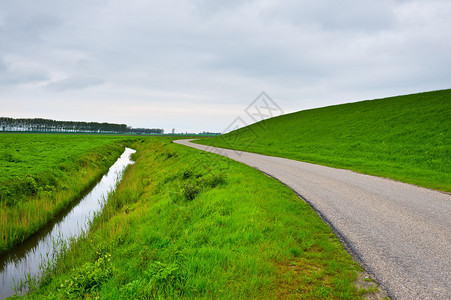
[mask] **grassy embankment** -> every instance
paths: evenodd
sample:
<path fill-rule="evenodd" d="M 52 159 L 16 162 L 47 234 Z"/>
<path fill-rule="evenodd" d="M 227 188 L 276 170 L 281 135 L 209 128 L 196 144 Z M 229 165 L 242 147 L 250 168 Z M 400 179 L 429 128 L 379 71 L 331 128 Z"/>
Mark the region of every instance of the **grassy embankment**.
<path fill-rule="evenodd" d="M 35 232 L 77 198 L 103 174 L 104 174 L 124 150 L 125 137 L 71 135 L 15 134 L 0 134 L 0 255 Z"/>
<path fill-rule="evenodd" d="M 290 298 L 323 299 L 354 299 L 366 291 L 357 290 L 354 285 L 359 267 L 351 258 L 331 231 L 310 207 L 285 186 L 254 169 L 223 157 L 170 143 L 170 138 L 149 138 L 136 143 L 133 148 L 137 149 L 136 163 L 129 167 L 120 185 L 110 196 L 103 212 L 94 219 L 90 232 L 71 244 L 47 272 L 40 286 L 34 289 L 31 298 L 70 298 L 103 299 L 206 298 L 229 299 L 251 298 L 258 299 Z"/>
<path fill-rule="evenodd" d="M 222 136 L 197 141 L 202 144 L 247 151 L 353 170 L 358 172 L 385 177 L 430 188 L 451 192 L 451 90 L 436 91 L 340 105 L 302 111 L 281 116 L 259 122 Z"/>

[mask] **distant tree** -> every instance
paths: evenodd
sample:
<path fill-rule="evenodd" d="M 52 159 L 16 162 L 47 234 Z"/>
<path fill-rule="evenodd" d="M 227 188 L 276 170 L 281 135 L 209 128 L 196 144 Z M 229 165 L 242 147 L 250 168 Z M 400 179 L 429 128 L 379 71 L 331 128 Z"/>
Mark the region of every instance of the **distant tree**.
<path fill-rule="evenodd" d="M 163 134 L 164 132 L 164 130 L 163 129 L 153 128 L 152 129 L 146 128 L 129 128 L 129 132 L 140 134 Z"/>
<path fill-rule="evenodd" d="M 59 121 L 48 119 L 37 118 L 33 119 L 17 119 L 5 117 L 0 117 L 0 131 L 25 131 L 48 132 L 74 132 L 109 133 L 136 133 L 159 134 L 163 134 L 165 130 L 156 128 L 149 129 L 147 128 L 140 128 L 134 129 L 124 124 L 90 122 L 68 121 Z"/>

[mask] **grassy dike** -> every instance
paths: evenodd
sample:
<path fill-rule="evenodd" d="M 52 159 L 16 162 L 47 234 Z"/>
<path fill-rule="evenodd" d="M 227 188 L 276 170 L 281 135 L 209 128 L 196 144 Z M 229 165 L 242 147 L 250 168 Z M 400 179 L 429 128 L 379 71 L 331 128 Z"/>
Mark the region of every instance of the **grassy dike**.
<path fill-rule="evenodd" d="M 17 142 L 14 149 L 21 149 L 21 158 L 17 161 L 39 171 L 0 181 L 0 255 L 11 249 L 17 244 L 22 242 L 45 225 L 77 199 L 102 176 L 121 154 L 124 150 L 125 139 L 94 137 L 86 137 L 80 136 L 71 140 L 68 136 L 16 135 L 1 136 L 1 141 L 10 146 L 12 141 Z M 66 157 L 59 163 L 50 163 L 46 169 L 42 169 L 41 164 L 26 161 L 33 156 L 31 150 L 25 151 L 24 147 L 34 149 L 36 160 L 47 160 L 39 152 L 38 144 L 44 149 L 54 146 L 61 149 L 60 157 L 64 156 L 64 149 L 67 148 Z M 21 164 L 13 167 L 21 173 Z M 72 152 L 68 150 L 72 146 Z"/>
<path fill-rule="evenodd" d="M 134 144 L 136 163 L 128 168 L 118 188 L 111 193 L 102 213 L 95 218 L 89 232 L 71 244 L 52 265 L 38 286 L 33 289 L 30 298 L 69 299 L 73 298 L 100 299 L 208 298 L 227 299 L 251 298 L 256 299 L 292 298 L 319 299 L 356 299 L 367 291 L 355 288 L 355 280 L 360 269 L 327 226 L 310 207 L 285 186 L 256 170 L 223 157 L 171 143 L 170 138 L 146 138 Z"/>
<path fill-rule="evenodd" d="M 359 172 L 393 179 L 451 193 L 451 90 L 436 91 L 339 105 L 301 111 L 265 120 L 237 130 L 225 135 L 201 140 L 196 142 L 203 144 L 282 157 L 334 167 L 349 169 Z"/>

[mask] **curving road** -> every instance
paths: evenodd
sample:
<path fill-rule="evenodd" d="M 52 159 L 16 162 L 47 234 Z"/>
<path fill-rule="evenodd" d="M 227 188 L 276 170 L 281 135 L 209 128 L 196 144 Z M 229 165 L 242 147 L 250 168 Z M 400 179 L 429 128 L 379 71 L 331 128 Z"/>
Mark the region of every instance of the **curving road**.
<path fill-rule="evenodd" d="M 360 174 L 348 170 L 338 169 L 281 158 L 233 150 L 224 149 L 190 143 L 191 139 L 174 141 L 179 144 L 222 155 L 256 168 L 286 184 L 313 206 L 338 234 L 348 249 L 389 292 L 394 299 L 451 299 L 451 195 L 383 178 Z"/>

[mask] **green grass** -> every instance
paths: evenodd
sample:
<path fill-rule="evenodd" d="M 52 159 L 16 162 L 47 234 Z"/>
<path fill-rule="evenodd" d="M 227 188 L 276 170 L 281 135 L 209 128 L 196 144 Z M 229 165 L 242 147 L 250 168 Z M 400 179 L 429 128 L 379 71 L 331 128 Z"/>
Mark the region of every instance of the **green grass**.
<path fill-rule="evenodd" d="M 65 163 L 71 163 L 82 155 L 92 150 L 119 140 L 124 140 L 124 137 L 104 135 L 75 135 L 53 134 L 6 134 L 0 134 L 0 182 L 17 177 L 21 177 L 27 174 L 39 174 L 54 168 Z"/>
<path fill-rule="evenodd" d="M 106 171 L 122 153 L 124 149 L 124 143 L 130 138 L 105 136 L 22 134 L 0 134 L 0 255 L 25 239 L 47 224 L 50 220 L 74 201 Z"/>
<path fill-rule="evenodd" d="M 74 298 L 97 299 L 153 299 L 157 298 L 236 299 L 357 299 L 361 294 L 354 285 L 359 267 L 351 258 L 331 231 L 310 207 L 285 186 L 256 170 L 223 157 L 171 143 L 169 138 L 146 138 L 134 144 L 136 163 L 128 168 L 120 185 L 110 196 L 102 213 L 95 218 L 89 232 L 71 244 L 47 270 L 41 283 L 32 289 L 31 298 L 70 299 Z"/>
<path fill-rule="evenodd" d="M 430 188 L 451 192 L 451 90 L 436 91 L 333 106 L 297 112 L 262 121 L 221 136 L 197 141 L 203 144 L 258 153 L 353 170 L 358 172 L 385 177 Z"/>

